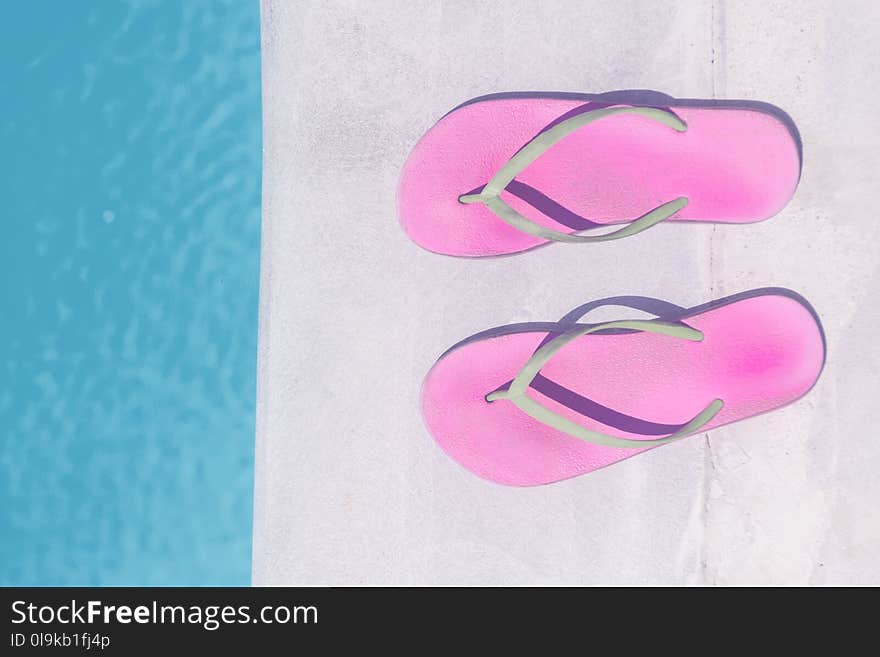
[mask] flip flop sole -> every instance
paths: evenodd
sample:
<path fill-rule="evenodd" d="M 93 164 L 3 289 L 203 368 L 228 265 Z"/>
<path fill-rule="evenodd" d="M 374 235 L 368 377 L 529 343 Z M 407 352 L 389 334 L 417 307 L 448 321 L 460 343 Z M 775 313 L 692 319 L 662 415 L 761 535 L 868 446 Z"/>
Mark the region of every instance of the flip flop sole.
<path fill-rule="evenodd" d="M 682 321 L 704 333 L 702 342 L 690 342 L 647 333 L 584 336 L 565 346 L 541 371 L 542 376 L 594 402 L 644 421 L 673 425 L 685 423 L 715 398 L 723 399 L 724 407 L 699 433 L 781 407 L 803 396 L 816 382 L 824 362 L 825 349 L 822 331 L 813 310 L 793 296 L 770 293 L 738 299 L 688 317 Z M 429 372 L 422 387 L 422 412 L 427 428 L 443 450 L 458 463 L 487 480 L 521 487 L 544 484 L 583 474 L 630 457 L 645 450 L 606 447 L 585 442 L 535 420 L 508 400 L 486 401 L 485 396 L 513 378 L 548 334 L 546 330 L 519 332 L 468 341 L 446 353 Z M 529 396 L 556 412 L 592 430 L 623 438 L 658 438 L 626 432 L 588 417 L 530 388 Z"/>
<path fill-rule="evenodd" d="M 688 124 L 686 132 L 678 132 L 642 116 L 620 115 L 599 120 L 568 135 L 523 171 L 501 196 L 511 207 L 545 228 L 572 233 L 582 221 L 611 225 L 630 221 L 665 202 L 684 196 L 689 204 L 667 221 L 703 221 L 725 223 L 745 223 L 765 220 L 780 211 L 793 195 L 800 176 L 800 152 L 790 128 L 776 114 L 755 108 L 683 106 L 668 107 Z M 581 99 L 544 97 L 519 97 L 482 100 L 465 104 L 442 118 L 415 146 L 404 167 L 398 194 L 398 213 L 404 229 L 417 244 L 433 252 L 459 256 L 487 256 L 519 252 L 546 243 L 543 238 L 523 233 L 502 221 L 484 204 L 460 204 L 459 196 L 480 189 L 522 147 L 546 127 L 587 105 Z"/>

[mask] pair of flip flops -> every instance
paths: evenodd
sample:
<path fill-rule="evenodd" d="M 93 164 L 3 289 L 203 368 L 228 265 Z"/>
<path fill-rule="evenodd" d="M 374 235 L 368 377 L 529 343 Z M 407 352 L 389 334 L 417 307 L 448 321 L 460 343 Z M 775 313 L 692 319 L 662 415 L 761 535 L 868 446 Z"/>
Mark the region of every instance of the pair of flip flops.
<path fill-rule="evenodd" d="M 501 326 L 473 335 L 447 350 L 428 373 L 422 389 L 422 411 L 427 427 L 441 447 L 460 464 L 488 480 L 511 485 L 544 484 L 586 473 L 663 444 L 784 406 L 805 394 L 817 380 L 825 360 L 825 340 L 817 314 L 799 294 L 778 287 L 738 294 L 689 309 L 646 297 L 618 297 L 591 302 L 571 311 L 559 321 Z M 553 242 L 595 242 L 626 238 L 664 222 L 748 223 L 767 219 L 783 209 L 800 179 L 800 144 L 794 124 L 781 110 L 759 102 L 679 101 L 660 95 L 499 94 L 469 101 L 447 114 L 418 142 L 405 165 L 399 191 L 399 212 L 404 229 L 417 244 L 441 254 L 476 257 L 512 254 Z M 586 316 L 598 306 L 618 305 L 654 316 L 650 319 L 589 323 Z M 584 232 L 606 226 L 614 230 L 598 235 Z"/>

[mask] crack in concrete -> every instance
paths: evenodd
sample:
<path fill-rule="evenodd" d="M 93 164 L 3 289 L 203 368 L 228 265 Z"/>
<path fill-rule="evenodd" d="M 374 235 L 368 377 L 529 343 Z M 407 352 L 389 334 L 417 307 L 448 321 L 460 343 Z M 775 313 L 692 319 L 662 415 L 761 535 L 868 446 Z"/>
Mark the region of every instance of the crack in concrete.
<path fill-rule="evenodd" d="M 715 465 L 710 436 L 708 432 L 704 434 L 705 449 L 703 490 L 702 526 L 700 554 L 700 576 L 701 584 L 715 584 L 709 581 L 709 546 L 708 535 L 711 510 L 710 506 L 711 502 L 710 494 L 715 475 Z M 716 0 L 712 1 L 710 11 L 710 39 L 711 61 L 710 73 L 712 98 L 717 100 L 716 75 Z M 716 226 L 712 225 L 709 239 L 709 279 L 710 297 L 714 298 L 716 294 L 715 259 L 715 244 Z"/>

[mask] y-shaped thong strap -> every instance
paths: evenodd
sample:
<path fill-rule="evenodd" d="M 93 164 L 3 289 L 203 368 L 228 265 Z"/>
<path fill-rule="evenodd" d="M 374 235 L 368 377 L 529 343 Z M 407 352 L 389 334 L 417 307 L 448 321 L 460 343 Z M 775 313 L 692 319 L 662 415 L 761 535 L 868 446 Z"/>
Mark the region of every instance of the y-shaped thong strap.
<path fill-rule="evenodd" d="M 649 118 L 680 132 L 686 131 L 687 125 L 671 111 L 650 107 L 617 106 L 588 111 L 565 120 L 540 133 L 516 153 L 492 178 L 478 194 L 465 194 L 459 197 L 459 201 L 466 204 L 482 202 L 499 218 L 522 232 L 553 241 L 576 243 L 609 241 L 637 234 L 665 220 L 686 206 L 688 202 L 687 197 L 680 197 L 663 204 L 634 220 L 622 228 L 603 235 L 583 235 L 566 233 L 546 228 L 522 215 L 500 198 L 502 191 L 525 169 L 553 146 L 573 132 L 588 124 L 609 116 L 620 114 L 635 114 Z"/>
<path fill-rule="evenodd" d="M 622 413 L 581 395 L 538 373 L 530 385 L 532 389 L 584 416 L 600 422 L 605 425 L 630 433 L 648 436 L 664 436 L 674 433 L 682 428 L 684 424 L 669 424 L 650 421 Z M 688 313 L 688 309 L 663 300 L 649 297 L 627 295 L 607 298 L 592 301 L 579 306 L 568 313 L 556 323 L 558 329 L 549 332 L 536 349 L 542 346 L 568 329 L 572 328 L 589 313 L 598 308 L 608 306 L 619 306 L 637 310 L 651 314 L 657 319 L 670 322 L 680 322 Z M 604 331 L 601 333 L 632 333 L 632 331 L 618 329 Z M 513 381 L 508 381 L 495 390 L 506 390 Z"/>
<path fill-rule="evenodd" d="M 528 415 L 548 426 L 587 442 L 610 447 L 636 449 L 651 447 L 674 441 L 696 432 L 714 418 L 724 405 L 721 399 L 715 399 L 692 419 L 672 434 L 662 438 L 650 440 L 639 440 L 625 439 L 590 430 L 540 404 L 525 393 L 544 365 L 561 349 L 570 342 L 584 335 L 617 330 L 648 332 L 693 341 L 700 341 L 704 338 L 701 332 L 684 324 L 657 320 L 621 320 L 592 325 L 576 325 L 542 344 L 529 359 L 506 389 L 502 388 L 487 395 L 486 400 L 492 402 L 506 398 Z"/>

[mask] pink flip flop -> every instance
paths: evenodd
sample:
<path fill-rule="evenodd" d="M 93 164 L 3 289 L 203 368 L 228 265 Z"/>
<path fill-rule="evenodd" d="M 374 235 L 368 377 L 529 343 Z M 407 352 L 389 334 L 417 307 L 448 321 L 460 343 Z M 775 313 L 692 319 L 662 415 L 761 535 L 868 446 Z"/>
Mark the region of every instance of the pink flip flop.
<path fill-rule="evenodd" d="M 519 93 L 494 95 L 468 101 L 443 117 L 415 146 L 404 167 L 398 195 L 398 211 L 404 229 L 416 243 L 433 252 L 458 256 L 488 256 L 515 253 L 551 242 L 599 242 L 634 235 L 662 221 L 757 222 L 779 213 L 793 195 L 800 176 L 800 141 L 794 124 L 784 112 L 769 104 L 747 101 L 678 100 L 652 92 L 614 92 L 603 95 Z M 581 231 L 624 223 L 624 227 L 603 235 L 583 235 Z"/>
<path fill-rule="evenodd" d="M 467 338 L 444 353 L 426 376 L 422 390 L 422 413 L 428 429 L 444 451 L 461 465 L 488 480 L 509 485 L 526 486 L 548 483 L 587 473 L 660 445 L 775 409 L 794 401 L 810 390 L 818 378 L 825 360 L 825 340 L 819 319 L 810 305 L 796 293 L 780 288 L 764 288 L 735 295 L 689 309 L 646 297 L 615 297 L 583 305 L 558 322 L 520 324 L 498 327 Z M 656 319 L 619 321 L 590 324 L 578 323 L 585 313 L 604 305 L 625 306 L 655 315 Z"/>

